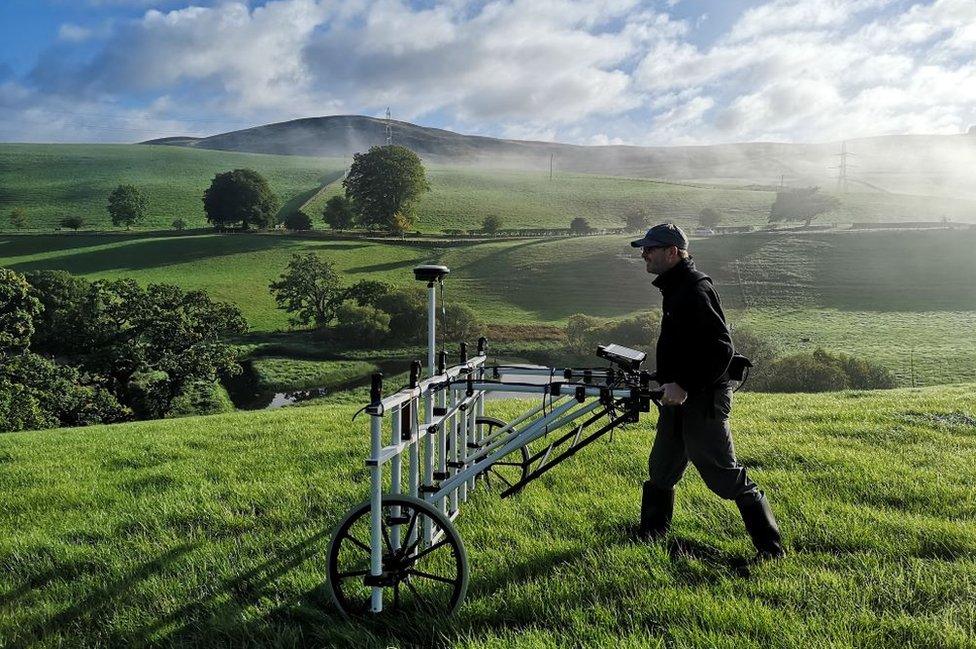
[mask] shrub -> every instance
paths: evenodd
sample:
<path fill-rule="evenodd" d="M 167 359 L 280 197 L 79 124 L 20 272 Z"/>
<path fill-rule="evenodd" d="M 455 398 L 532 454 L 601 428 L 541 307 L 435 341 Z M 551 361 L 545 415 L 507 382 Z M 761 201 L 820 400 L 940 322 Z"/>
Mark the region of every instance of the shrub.
<path fill-rule="evenodd" d="M 811 353 L 799 353 L 777 359 L 771 364 L 770 371 L 758 379 L 754 389 L 772 392 L 818 392 L 840 390 L 851 388 L 865 389 L 894 387 L 894 379 L 886 369 L 865 361 L 843 354 L 832 354 L 820 348 Z"/>
<path fill-rule="evenodd" d="M 573 353 L 586 357 L 592 357 L 598 345 L 602 344 L 615 343 L 642 350 L 647 353 L 648 359 L 644 364 L 652 368 L 654 359 L 654 346 L 660 331 L 660 314 L 649 311 L 626 318 L 614 320 L 604 320 L 581 314 L 576 314 L 570 317 L 566 325 L 567 346 Z"/>
<path fill-rule="evenodd" d="M 492 214 L 485 217 L 483 220 L 481 229 L 484 233 L 493 235 L 501 228 L 502 224 L 501 218 L 496 215 Z"/>
<path fill-rule="evenodd" d="M 172 222 L 171 227 L 175 230 L 179 231 L 183 231 L 186 227 L 186 222 L 181 218 L 177 218 Z"/>
<path fill-rule="evenodd" d="M 474 310 L 465 305 L 452 303 L 445 306 L 443 310 L 438 309 L 438 327 L 445 339 L 458 342 L 471 340 L 481 334 L 481 325 Z"/>
<path fill-rule="evenodd" d="M 138 418 L 145 419 L 154 419 L 163 417 L 168 411 L 173 397 L 169 374 L 163 371 L 156 370 L 135 372 L 126 386 L 127 401 Z"/>
<path fill-rule="evenodd" d="M 85 226 L 86 222 L 83 218 L 74 216 L 64 218 L 59 221 L 59 227 L 64 228 L 68 228 L 76 231 Z"/>
<path fill-rule="evenodd" d="M 337 338 L 343 342 L 358 345 L 376 345 L 389 337 L 391 319 L 390 315 L 374 307 L 346 303 L 339 307 L 336 314 L 337 324 L 333 330 Z"/>
<path fill-rule="evenodd" d="M 413 287 L 394 291 L 378 297 L 373 305 L 390 316 L 389 326 L 391 331 L 390 337 L 393 342 L 402 343 L 416 342 L 424 339 L 427 326 L 427 305 L 425 292 L 420 288 Z"/>
<path fill-rule="evenodd" d="M 312 229 L 311 219 L 302 211 L 296 211 L 286 216 L 283 223 L 286 229 L 293 231 L 307 231 Z"/>
<path fill-rule="evenodd" d="M 199 381 L 187 385 L 172 401 L 166 417 L 176 417 L 225 413 L 233 411 L 234 407 L 226 389 L 218 382 Z"/>

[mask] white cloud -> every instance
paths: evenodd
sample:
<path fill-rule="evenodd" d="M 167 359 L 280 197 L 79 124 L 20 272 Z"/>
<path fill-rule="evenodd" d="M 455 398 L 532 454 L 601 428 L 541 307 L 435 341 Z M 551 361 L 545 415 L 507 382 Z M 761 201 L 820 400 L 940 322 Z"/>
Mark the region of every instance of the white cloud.
<path fill-rule="evenodd" d="M 449 123 L 460 130 L 534 139 L 643 144 L 770 139 L 816 141 L 888 132 L 954 132 L 976 121 L 976 0 L 943 0 L 904 7 L 893 0 L 772 0 L 746 10 L 723 36 L 704 46 L 695 37 L 707 13 L 681 21 L 638 0 L 447 0 L 418 7 L 396 0 L 272 0 L 259 7 L 246 0 L 197 1 L 186 7 L 187 0 L 89 0 L 89 4 L 123 4 L 148 8 L 141 18 L 100 28 L 63 24 L 58 43 L 42 56 L 30 77 L 17 83 L 39 106 L 129 104 L 138 96 L 147 118 L 194 114 L 255 123 L 331 113 L 380 113 L 389 104 L 400 119 Z M 137 125 L 142 116 L 119 111 Z M 173 118 L 169 126 L 192 125 Z"/>

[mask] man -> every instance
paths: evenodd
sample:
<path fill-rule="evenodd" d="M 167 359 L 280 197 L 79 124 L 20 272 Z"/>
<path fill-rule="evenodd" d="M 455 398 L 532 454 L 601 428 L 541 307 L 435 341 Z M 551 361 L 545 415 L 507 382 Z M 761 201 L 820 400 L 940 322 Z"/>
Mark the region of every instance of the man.
<path fill-rule="evenodd" d="M 645 538 L 659 538 L 668 531 L 673 514 L 674 490 L 690 460 L 710 489 L 722 498 L 735 501 L 760 558 L 778 558 L 784 555 L 779 530 L 766 498 L 736 459 L 729 423 L 733 395 L 727 370 L 735 352 L 718 295 L 709 277 L 697 270 L 688 252 L 688 240 L 683 231 L 674 224 L 666 223 L 652 227 L 642 239 L 631 242 L 632 247 L 641 247 L 647 272 L 658 275 L 652 284 L 662 291 L 663 309 L 660 335 L 657 344 L 657 379 L 663 390 L 655 440 L 649 458 L 649 480 L 643 484 L 640 535 Z"/>

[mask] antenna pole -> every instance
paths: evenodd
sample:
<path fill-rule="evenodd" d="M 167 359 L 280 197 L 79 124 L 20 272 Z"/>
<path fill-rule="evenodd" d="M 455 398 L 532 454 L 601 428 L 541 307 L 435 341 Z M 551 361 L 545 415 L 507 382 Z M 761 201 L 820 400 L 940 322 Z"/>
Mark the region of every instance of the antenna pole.
<path fill-rule="evenodd" d="M 386 145 L 389 146 L 393 144 L 393 142 L 391 112 L 389 107 L 387 107 L 385 117 L 385 127 Z"/>

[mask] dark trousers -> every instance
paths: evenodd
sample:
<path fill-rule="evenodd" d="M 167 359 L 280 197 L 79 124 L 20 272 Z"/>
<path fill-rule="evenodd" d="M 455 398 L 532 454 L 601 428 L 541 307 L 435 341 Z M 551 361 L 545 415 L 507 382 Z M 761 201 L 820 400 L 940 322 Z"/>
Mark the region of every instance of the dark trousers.
<path fill-rule="evenodd" d="M 689 461 L 695 466 L 707 486 L 723 499 L 740 499 L 744 502 L 759 500 L 760 494 L 757 486 L 747 475 L 746 469 L 736 459 L 729 421 L 732 402 L 732 388 L 718 388 L 689 396 L 685 403 L 679 406 L 660 406 L 656 435 L 649 458 L 649 479 L 652 484 L 661 489 L 671 490 L 680 481 Z"/>

